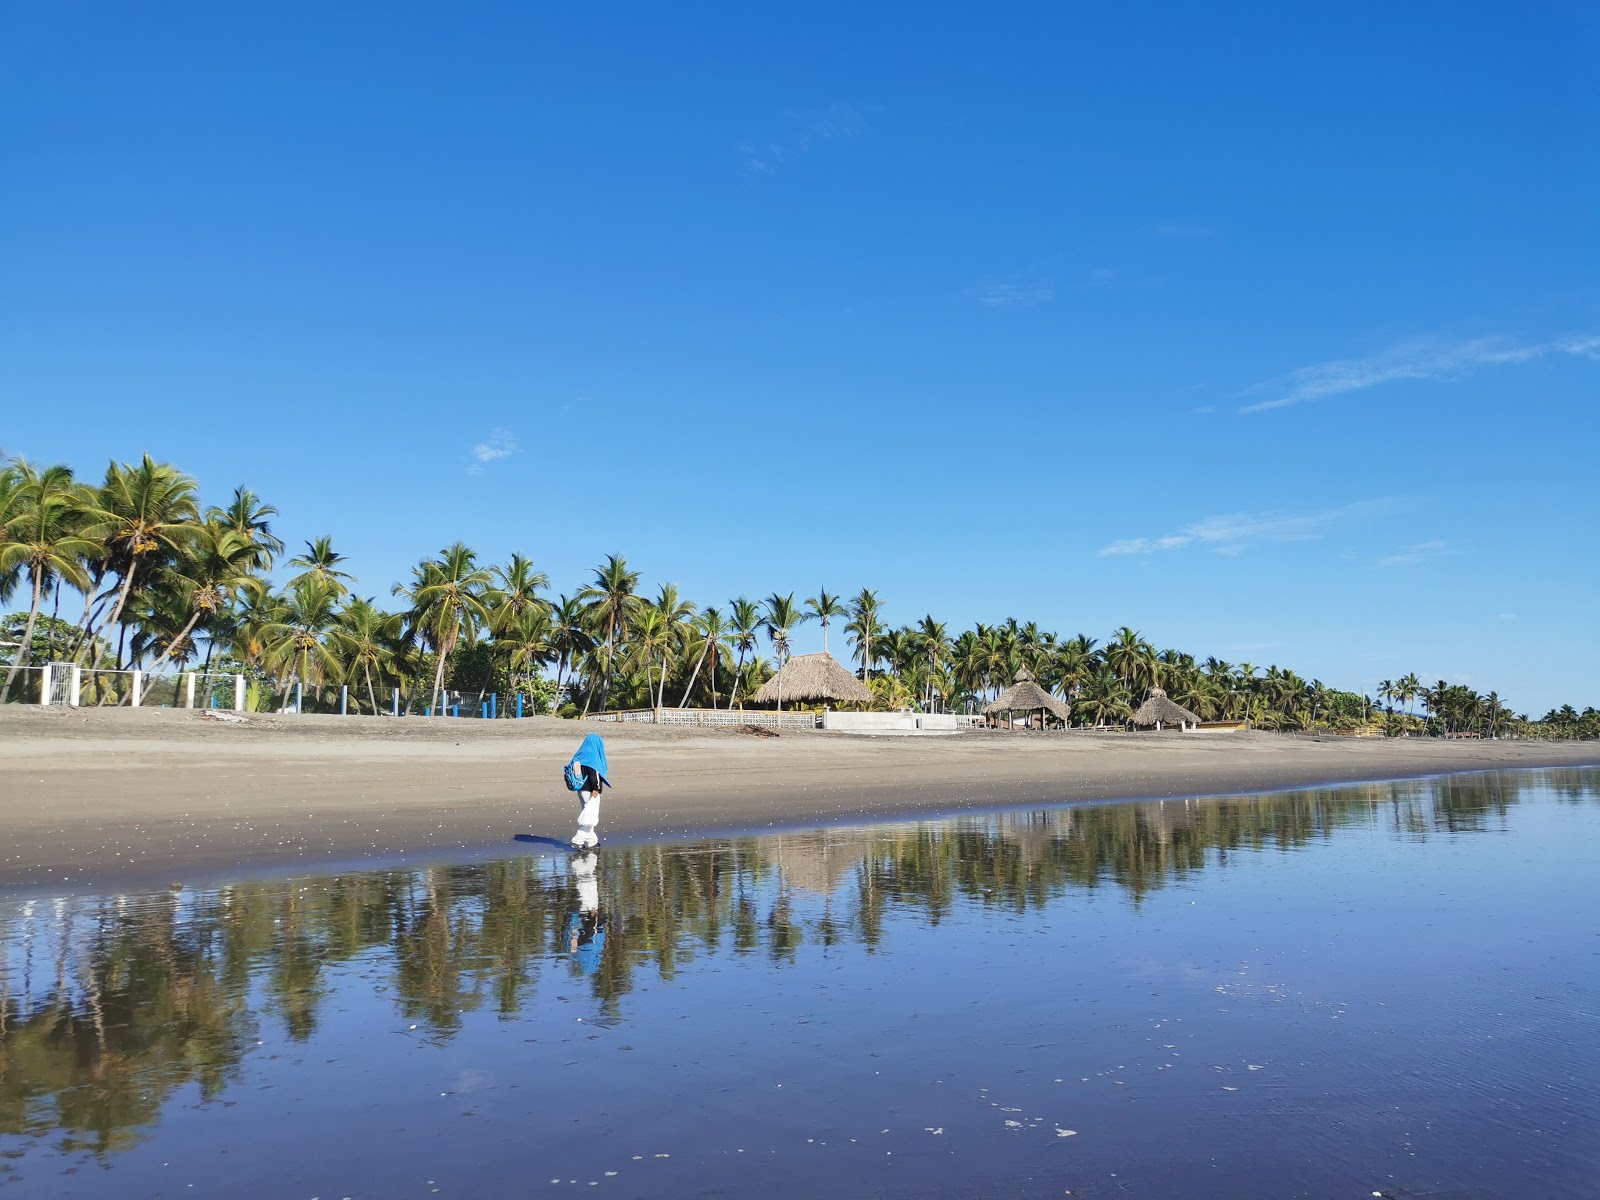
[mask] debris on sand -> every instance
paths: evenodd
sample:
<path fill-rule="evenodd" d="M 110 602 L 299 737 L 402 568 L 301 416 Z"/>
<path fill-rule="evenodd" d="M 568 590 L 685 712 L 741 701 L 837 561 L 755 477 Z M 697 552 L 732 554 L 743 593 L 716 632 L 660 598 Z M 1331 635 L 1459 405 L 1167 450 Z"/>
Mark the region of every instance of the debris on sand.
<path fill-rule="evenodd" d="M 217 710 L 202 710 L 197 714 L 199 719 L 230 724 L 244 724 L 249 723 L 249 718 L 241 714 Z"/>
<path fill-rule="evenodd" d="M 735 732 L 748 735 L 772 738 L 780 736 L 776 730 L 764 726 L 753 724 L 745 724 L 734 727 Z"/>

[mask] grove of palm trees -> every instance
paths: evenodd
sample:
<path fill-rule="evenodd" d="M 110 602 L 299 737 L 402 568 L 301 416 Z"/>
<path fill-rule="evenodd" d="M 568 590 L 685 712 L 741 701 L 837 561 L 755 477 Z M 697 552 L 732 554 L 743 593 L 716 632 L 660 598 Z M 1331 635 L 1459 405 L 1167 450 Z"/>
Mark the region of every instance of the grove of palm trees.
<path fill-rule="evenodd" d="M 852 661 L 882 707 L 972 711 L 999 694 L 1022 668 L 1069 704 L 1074 725 L 1113 727 L 1125 724 L 1150 688 L 1158 686 L 1204 720 L 1237 720 L 1268 731 L 1382 732 L 1392 735 L 1600 737 L 1600 711 L 1565 706 L 1532 720 L 1497 694 L 1409 675 L 1381 684 L 1375 698 L 1337 689 L 1283 667 L 1229 662 L 1155 646 L 1128 626 L 1101 641 L 1082 634 L 1065 637 L 1014 618 L 953 633 L 931 614 L 905 627 L 887 625 L 878 593 L 779 592 L 699 606 L 668 582 L 649 588 L 621 555 L 608 555 L 585 583 L 559 594 L 529 556 L 490 565 L 462 541 L 421 560 L 385 597 L 361 594 L 329 536 L 292 555 L 272 529 L 278 511 L 241 486 L 220 505 L 205 505 L 193 478 L 146 455 L 137 463 L 112 462 L 96 483 L 59 464 L 41 469 L 19 459 L 0 466 L 0 604 L 15 605 L 0 621 L 0 701 L 37 701 L 43 663 L 76 664 L 88 682 L 81 704 L 131 704 L 130 670 L 150 672 L 146 703 L 177 697 L 171 681 L 180 670 L 247 679 L 249 709 L 277 710 L 297 696 L 305 711 L 391 712 L 438 712 L 447 705 L 476 713 L 481 696 L 523 696 L 527 711 L 579 716 L 625 708 L 742 706 L 787 656 L 795 627 L 816 620 L 826 648 Z"/>

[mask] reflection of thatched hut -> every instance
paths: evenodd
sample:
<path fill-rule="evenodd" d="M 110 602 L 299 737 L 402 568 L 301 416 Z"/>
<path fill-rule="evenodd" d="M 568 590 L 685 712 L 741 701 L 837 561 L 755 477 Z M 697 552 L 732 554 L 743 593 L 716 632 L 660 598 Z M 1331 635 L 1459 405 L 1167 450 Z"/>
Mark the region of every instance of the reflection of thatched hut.
<path fill-rule="evenodd" d="M 792 656 L 778 673 L 764 683 L 754 696 L 753 703 L 760 704 L 775 703 L 780 695 L 785 703 L 794 702 L 870 703 L 874 697 L 867 687 L 827 652 Z"/>
<path fill-rule="evenodd" d="M 1018 712 L 1039 713 L 1041 728 L 1046 714 L 1052 716 L 1064 724 L 1068 720 L 1069 710 L 1067 705 L 1037 684 L 1030 672 L 1023 668 L 1017 672 L 1012 686 L 984 709 L 985 715 L 993 717 Z"/>
<path fill-rule="evenodd" d="M 1185 730 L 1199 723 L 1199 716 L 1169 699 L 1165 691 L 1157 685 L 1150 689 L 1147 699 L 1133 715 L 1132 724 L 1139 727 L 1153 727 L 1157 729 L 1170 725 Z"/>

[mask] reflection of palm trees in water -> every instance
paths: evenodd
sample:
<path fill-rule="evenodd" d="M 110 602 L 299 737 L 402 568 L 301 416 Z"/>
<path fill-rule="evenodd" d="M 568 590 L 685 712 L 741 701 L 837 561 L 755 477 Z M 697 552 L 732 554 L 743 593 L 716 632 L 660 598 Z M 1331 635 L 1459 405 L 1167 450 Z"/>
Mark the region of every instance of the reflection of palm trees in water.
<path fill-rule="evenodd" d="M 105 1154 L 131 1145 L 183 1083 L 197 1082 L 205 1099 L 221 1095 L 259 1035 L 306 1040 L 341 979 L 387 969 L 397 1010 L 429 1040 L 450 1039 L 475 1009 L 513 1017 L 525 1009 L 549 968 L 564 980 L 573 967 L 573 915 L 580 948 L 596 946 L 585 978 L 608 1018 L 620 1019 L 637 974 L 672 980 L 685 956 L 764 954 L 780 966 L 797 958 L 801 947 L 854 941 L 871 950 L 890 937 L 896 912 L 933 925 L 966 905 L 1024 911 L 1078 890 L 1114 886 L 1136 900 L 1242 850 L 1300 846 L 1350 827 L 1375 828 L 1412 838 L 1494 827 L 1532 786 L 1551 790 L 1562 803 L 1595 802 L 1595 774 L 1557 770 L 1378 784 L 1238 799 L 1093 806 L 802 834 L 611 850 L 592 861 L 525 857 L 455 867 L 381 871 L 128 899 L 37 902 L 0 911 L 0 1135 L 36 1134 L 65 1149 Z"/>

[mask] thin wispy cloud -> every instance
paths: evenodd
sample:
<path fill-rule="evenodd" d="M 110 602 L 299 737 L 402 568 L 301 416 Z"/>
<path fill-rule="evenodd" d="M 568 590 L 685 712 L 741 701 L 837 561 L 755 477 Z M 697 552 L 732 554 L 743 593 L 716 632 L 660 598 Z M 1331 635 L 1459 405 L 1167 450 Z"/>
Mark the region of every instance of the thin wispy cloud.
<path fill-rule="evenodd" d="M 1228 555 L 1236 555 L 1256 544 L 1306 541 L 1320 538 L 1335 527 L 1394 511 L 1397 501 L 1388 498 L 1361 502 L 1337 508 L 1298 514 L 1274 512 L 1233 514 L 1209 517 L 1192 523 L 1175 532 L 1160 536 L 1123 539 L 1105 546 L 1097 553 L 1101 556 L 1143 556 L 1197 547 Z"/>
<path fill-rule="evenodd" d="M 472 446 L 471 455 L 475 462 L 467 468 L 469 474 L 482 474 L 485 464 L 508 457 L 519 452 L 520 447 L 514 434 L 504 429 L 495 429 L 488 438 Z"/>
<path fill-rule="evenodd" d="M 1461 378 L 1487 367 L 1520 364 L 1551 356 L 1566 355 L 1600 360 L 1600 336 L 1585 333 L 1533 344 L 1504 337 L 1488 337 L 1453 343 L 1415 342 L 1399 345 L 1370 357 L 1333 360 L 1301 368 L 1281 378 L 1258 384 L 1240 393 L 1240 398 L 1265 395 L 1271 397 L 1244 405 L 1238 412 L 1251 414 L 1293 406 L 1401 380 L 1443 381 Z"/>
<path fill-rule="evenodd" d="M 1380 567 L 1393 567 L 1413 565 L 1436 558 L 1451 552 L 1450 545 L 1446 540 L 1432 540 L 1411 545 L 1400 551 L 1380 558 L 1376 565 Z"/>
<path fill-rule="evenodd" d="M 985 307 L 1002 308 L 1030 307 L 1048 303 L 1054 296 L 1054 282 L 1047 280 L 997 283 L 981 286 L 976 293 L 977 302 Z"/>
<path fill-rule="evenodd" d="M 835 140 L 852 138 L 865 134 L 870 128 L 865 109 L 851 104 L 836 103 L 819 110 L 786 110 L 783 116 L 798 127 L 786 137 L 762 143 L 742 143 L 739 148 L 745 168 L 754 174 L 771 174 L 806 154 L 819 143 Z"/>

